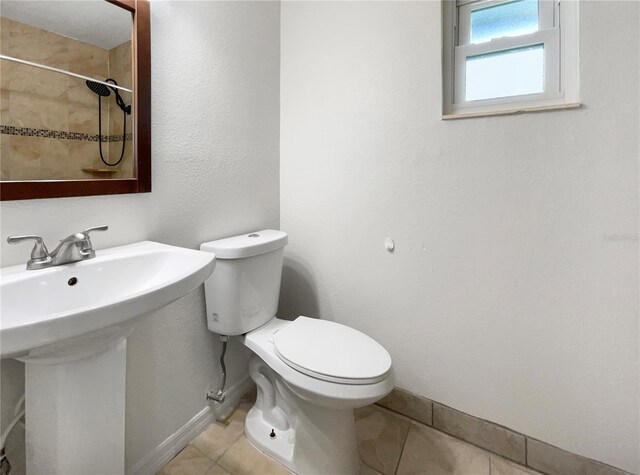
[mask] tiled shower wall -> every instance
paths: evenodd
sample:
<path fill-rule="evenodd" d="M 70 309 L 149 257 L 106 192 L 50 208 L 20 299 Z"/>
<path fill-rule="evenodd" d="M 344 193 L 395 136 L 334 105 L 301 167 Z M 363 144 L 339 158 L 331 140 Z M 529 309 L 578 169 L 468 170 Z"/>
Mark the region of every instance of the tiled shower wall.
<path fill-rule="evenodd" d="M 107 168 L 100 162 L 98 144 L 98 97 L 87 88 L 84 80 L 65 75 L 7 61 L 0 61 L 0 125 L 13 128 L 10 133 L 0 133 L 1 157 L 1 174 L 3 180 L 76 179 L 106 177 L 83 172 L 83 168 Z M 108 50 L 1 17 L 0 29 L 2 54 L 55 67 L 102 80 L 112 76 L 120 85 L 131 88 L 131 41 Z M 102 118 L 102 136 L 110 141 L 103 143 L 103 154 L 111 163 L 120 157 L 122 129 L 122 113 L 116 107 L 113 95 L 103 99 Z M 125 149 L 125 156 L 117 172 L 107 177 L 133 177 L 132 141 L 128 139 Z M 121 93 L 126 103 L 132 104 L 131 93 Z M 132 116 L 128 116 L 127 133 L 131 133 Z M 37 130 L 52 131 L 44 133 L 35 136 Z M 73 139 L 69 138 L 69 132 L 73 133 Z"/>

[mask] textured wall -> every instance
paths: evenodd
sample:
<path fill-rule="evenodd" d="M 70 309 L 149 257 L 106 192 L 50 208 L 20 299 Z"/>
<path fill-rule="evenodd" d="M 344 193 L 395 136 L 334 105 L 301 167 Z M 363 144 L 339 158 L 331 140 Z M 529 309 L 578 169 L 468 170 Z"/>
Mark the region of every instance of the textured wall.
<path fill-rule="evenodd" d="M 638 165 L 639 3 L 586 1 L 580 3 L 581 110 L 449 121 L 441 121 L 441 22 L 439 1 L 415 2 L 283 2 L 281 62 L 281 228 L 290 234 L 284 281 L 282 314 L 314 314 L 362 329 L 385 345 L 393 356 L 399 386 L 578 453 L 638 472 L 638 235 L 615 237 L 638 231 Z M 382 246 L 385 236 L 396 239 L 396 253 L 388 254 Z"/>
<path fill-rule="evenodd" d="M 147 194 L 9 202 L 2 202 L 2 266 L 23 263 L 29 257 L 29 245 L 9 247 L 5 241 L 7 235 L 28 233 L 43 234 L 48 243 L 93 224 L 110 224 L 110 231 L 98 234 L 92 239 L 98 249 L 147 239 L 196 249 L 201 242 L 257 229 L 278 226 L 279 206 L 279 2 L 242 3 L 177 1 L 152 3 L 152 73 L 153 193 Z M 175 303 L 143 319 L 128 343 L 126 463 L 130 467 L 205 407 L 204 392 L 220 380 L 214 357 L 220 348 L 214 335 L 206 330 L 203 293 L 200 288 Z M 23 383 L 20 364 L 2 363 L 2 413 L 5 420 Z M 229 353 L 231 384 L 246 373 L 244 353 L 236 346 Z"/>

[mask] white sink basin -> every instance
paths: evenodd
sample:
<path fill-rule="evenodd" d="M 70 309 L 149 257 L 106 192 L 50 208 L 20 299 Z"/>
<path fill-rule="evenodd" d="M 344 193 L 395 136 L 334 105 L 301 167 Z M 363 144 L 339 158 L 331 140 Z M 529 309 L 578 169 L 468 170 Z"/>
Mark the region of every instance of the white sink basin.
<path fill-rule="evenodd" d="M 201 284 L 213 271 L 216 259 L 213 254 L 147 241 L 99 251 L 94 259 L 40 270 L 26 270 L 24 265 L 2 268 L 0 276 L 0 358 L 26 355 L 30 350 L 110 327 L 155 310 L 181 297 Z M 70 279 L 78 279 L 74 285 L 70 285 Z"/>
<path fill-rule="evenodd" d="M 126 339 L 133 329 L 136 318 L 175 301 L 200 285 L 209 277 L 215 266 L 215 254 L 146 241 L 99 251 L 94 259 L 40 270 L 26 270 L 24 265 L 0 269 L 0 358 L 13 357 L 26 362 L 27 454 L 27 471 L 31 473 L 124 473 L 124 410 L 126 359 Z"/>

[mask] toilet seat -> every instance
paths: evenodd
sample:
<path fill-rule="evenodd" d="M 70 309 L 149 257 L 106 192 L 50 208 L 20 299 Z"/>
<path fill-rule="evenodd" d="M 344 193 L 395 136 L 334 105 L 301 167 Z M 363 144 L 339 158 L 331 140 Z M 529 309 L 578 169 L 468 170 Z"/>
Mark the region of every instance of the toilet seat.
<path fill-rule="evenodd" d="M 387 378 L 391 369 L 391 357 L 384 347 L 365 334 L 347 326 L 332 322 L 300 316 L 273 335 L 273 343 L 276 355 L 289 366 L 300 372 L 321 380 L 345 384 L 374 384 Z"/>
<path fill-rule="evenodd" d="M 323 407 L 342 408 L 352 408 L 361 407 L 373 403 L 386 395 L 393 389 L 395 381 L 392 367 L 388 372 L 387 377 L 381 381 L 369 384 L 350 384 L 346 382 L 334 382 L 325 380 L 303 373 L 285 362 L 276 352 L 273 338 L 281 331 L 294 322 L 279 319 L 274 317 L 263 326 L 237 338 L 247 347 L 270 366 L 296 394 L 297 396 Z"/>

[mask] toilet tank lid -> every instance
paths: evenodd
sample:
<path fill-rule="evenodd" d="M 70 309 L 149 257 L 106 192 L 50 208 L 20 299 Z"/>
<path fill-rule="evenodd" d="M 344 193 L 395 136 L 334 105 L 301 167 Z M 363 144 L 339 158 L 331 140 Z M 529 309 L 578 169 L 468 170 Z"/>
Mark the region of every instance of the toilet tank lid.
<path fill-rule="evenodd" d="M 288 241 L 288 236 L 284 231 L 266 229 L 268 230 L 258 231 L 214 241 L 204 243 L 200 246 L 200 250 L 215 253 L 217 259 L 235 259 L 244 258 L 266 253 L 284 247 Z"/>

